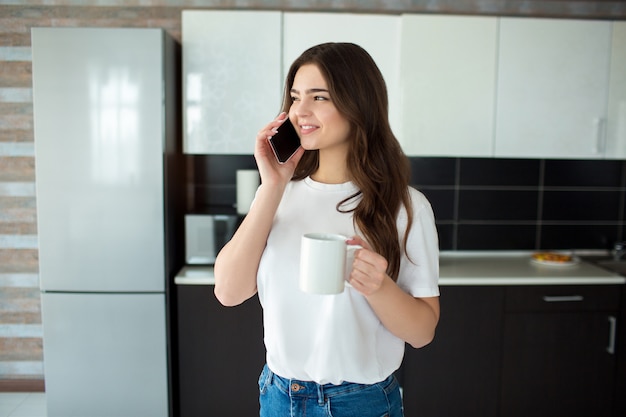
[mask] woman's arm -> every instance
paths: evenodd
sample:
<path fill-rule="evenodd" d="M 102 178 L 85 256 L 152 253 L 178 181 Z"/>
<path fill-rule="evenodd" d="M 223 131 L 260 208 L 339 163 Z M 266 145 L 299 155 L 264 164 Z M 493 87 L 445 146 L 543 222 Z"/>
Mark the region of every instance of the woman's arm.
<path fill-rule="evenodd" d="M 283 113 L 258 133 L 255 148 L 255 157 L 261 178 L 261 185 L 258 190 L 253 204 L 248 213 L 230 241 L 224 246 L 217 256 L 214 267 L 215 281 L 215 296 L 223 305 L 232 306 L 240 304 L 255 294 L 257 290 L 256 283 L 258 266 L 272 226 L 274 216 L 282 197 L 285 188 L 292 176 L 296 166 L 305 150 L 299 149 L 293 157 L 285 164 L 278 164 L 268 143 L 267 138 L 275 133 L 276 128 L 285 120 L 287 114 Z"/>
<path fill-rule="evenodd" d="M 256 293 L 256 280 L 258 267 L 271 227 L 274 214 L 282 195 L 283 188 L 270 186 L 263 184 L 259 189 L 255 198 L 255 202 L 232 238 L 222 249 L 217 256 L 214 267 L 215 281 L 214 294 L 223 305 L 232 306 L 240 304 Z"/>
<path fill-rule="evenodd" d="M 415 348 L 419 348 L 428 344 L 433 340 L 440 313 L 439 297 L 415 298 L 403 291 L 391 278 L 387 277 L 379 290 L 366 297 L 369 303 L 385 327 L 394 334 L 408 343 Z"/>
<path fill-rule="evenodd" d="M 416 298 L 402 290 L 386 273 L 388 264 L 385 258 L 371 250 L 370 246 L 361 237 L 356 237 L 347 242 L 351 244 L 357 244 L 364 247 L 355 253 L 355 258 L 349 283 L 358 291 L 364 295 L 382 323 L 388 330 L 411 345 L 416 348 L 423 347 L 433 340 L 440 313 L 439 302 L 439 297 Z"/>

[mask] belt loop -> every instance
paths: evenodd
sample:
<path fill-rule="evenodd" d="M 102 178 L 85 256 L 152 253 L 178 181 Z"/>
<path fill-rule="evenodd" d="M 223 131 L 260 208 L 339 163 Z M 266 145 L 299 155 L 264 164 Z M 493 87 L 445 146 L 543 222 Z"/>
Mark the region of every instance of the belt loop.
<path fill-rule="evenodd" d="M 317 388 L 318 398 L 318 405 L 323 406 L 325 403 L 324 393 L 323 386 L 320 384 L 316 384 Z"/>
<path fill-rule="evenodd" d="M 268 385 L 272 385 L 273 383 L 274 378 L 274 374 L 272 370 L 268 367 L 267 368 L 268 372 L 267 383 Z"/>

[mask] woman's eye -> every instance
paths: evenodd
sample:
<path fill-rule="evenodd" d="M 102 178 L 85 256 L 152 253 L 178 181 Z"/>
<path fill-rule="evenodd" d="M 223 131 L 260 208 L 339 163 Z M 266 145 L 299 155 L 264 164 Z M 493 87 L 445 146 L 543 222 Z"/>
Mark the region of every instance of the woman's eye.
<path fill-rule="evenodd" d="M 323 96 L 315 96 L 314 99 L 316 101 L 323 101 L 328 100 L 328 98 Z"/>
<path fill-rule="evenodd" d="M 291 101 L 293 102 L 297 101 L 298 98 L 294 96 L 291 96 Z"/>

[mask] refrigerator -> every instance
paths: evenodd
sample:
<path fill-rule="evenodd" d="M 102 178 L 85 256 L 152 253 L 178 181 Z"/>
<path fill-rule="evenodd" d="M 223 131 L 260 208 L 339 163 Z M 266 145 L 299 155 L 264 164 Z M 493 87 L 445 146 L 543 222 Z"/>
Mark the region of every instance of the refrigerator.
<path fill-rule="evenodd" d="M 170 363 L 169 288 L 177 269 L 182 266 L 183 251 L 175 249 L 184 227 L 177 192 L 182 190 L 178 106 L 179 48 L 177 43 L 161 29 L 75 28 L 33 28 L 31 32 L 37 216 L 39 245 L 39 271 L 42 309 L 44 374 L 48 417 L 106 417 L 169 416 L 172 405 L 169 387 L 172 379 Z"/>

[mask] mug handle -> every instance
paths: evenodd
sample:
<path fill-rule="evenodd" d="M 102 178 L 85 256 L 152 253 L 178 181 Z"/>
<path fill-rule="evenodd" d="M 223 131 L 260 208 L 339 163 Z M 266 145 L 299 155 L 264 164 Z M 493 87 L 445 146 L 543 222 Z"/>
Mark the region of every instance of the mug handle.
<path fill-rule="evenodd" d="M 360 245 L 347 245 L 346 248 L 346 252 L 348 252 L 364 248 Z M 344 279 L 345 283 L 343 284 L 347 287 L 352 287 L 348 280 L 349 274 L 346 273 L 346 277 Z M 348 267 L 348 265 L 346 265 L 346 270 Z M 348 240 L 348 238 L 345 239 Z"/>

